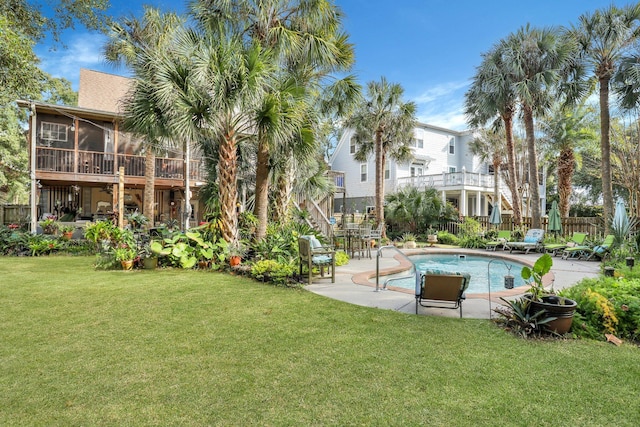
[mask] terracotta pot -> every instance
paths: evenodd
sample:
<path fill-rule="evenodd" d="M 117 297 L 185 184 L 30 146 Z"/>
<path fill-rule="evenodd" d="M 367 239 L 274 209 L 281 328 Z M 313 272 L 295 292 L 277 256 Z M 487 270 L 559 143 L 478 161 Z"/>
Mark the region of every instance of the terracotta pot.
<path fill-rule="evenodd" d="M 233 256 L 231 256 L 229 260 L 230 266 L 233 267 L 241 264 L 241 257 L 236 255 Z"/>
<path fill-rule="evenodd" d="M 63 234 L 63 238 L 67 240 L 71 240 L 73 235 L 73 232 L 64 232 Z"/>
<path fill-rule="evenodd" d="M 543 310 L 548 317 L 555 317 L 556 319 L 546 324 L 547 328 L 559 334 L 565 334 L 570 330 L 572 323 L 573 316 L 575 312 L 577 305 L 576 301 L 552 295 L 542 297 L 542 301 L 531 301 L 528 310 L 530 314 L 533 314 Z M 561 300 L 565 303 L 560 304 Z M 530 299 L 527 295 L 524 297 Z"/>
<path fill-rule="evenodd" d="M 144 269 L 157 269 L 158 259 L 157 257 L 147 257 L 149 258 L 144 258 L 143 263 Z"/>
<path fill-rule="evenodd" d="M 134 261 L 132 260 L 123 260 L 121 261 L 122 269 L 125 270 L 132 270 L 133 268 Z"/>

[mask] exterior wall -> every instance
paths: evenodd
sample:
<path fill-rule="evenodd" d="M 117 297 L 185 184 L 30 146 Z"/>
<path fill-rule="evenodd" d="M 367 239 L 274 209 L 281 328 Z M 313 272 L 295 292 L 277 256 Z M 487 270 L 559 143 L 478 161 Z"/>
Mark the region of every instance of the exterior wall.
<path fill-rule="evenodd" d="M 422 146 L 417 145 L 413 148 L 414 158 L 413 162 L 399 163 L 389 159 L 389 176 L 385 181 L 385 194 L 394 193 L 397 189 L 398 179 L 410 177 L 412 166 L 422 167 L 422 175 L 430 175 L 448 173 L 452 167 L 458 172 L 463 171 L 487 173 L 489 167 L 470 152 L 469 144 L 473 137 L 472 132 L 460 132 L 424 124 L 420 124 L 415 128 L 414 135 L 416 141 L 422 140 Z M 365 212 L 366 207 L 374 204 L 375 186 L 375 160 L 372 154 L 366 163 L 368 170 L 366 182 L 361 182 L 360 171 L 360 163 L 354 160 L 354 155 L 350 153 L 350 140 L 354 133 L 352 129 L 345 129 L 330 160 L 331 168 L 345 173 L 346 201 L 346 213 Z M 342 201 L 336 199 L 336 212 L 341 212 Z M 454 154 L 449 154 L 450 140 L 454 142 Z M 475 193 L 471 205 L 468 201 L 466 206 L 475 206 Z M 448 198 L 452 198 L 457 201 L 455 194 L 447 194 Z M 481 197 L 481 206 L 484 206 L 484 197 Z"/>
<path fill-rule="evenodd" d="M 127 93 L 131 85 L 132 79 L 102 72 L 85 69 L 81 69 L 78 98 L 78 106 L 82 108 L 104 111 L 115 113 L 120 113 L 120 101 Z"/>

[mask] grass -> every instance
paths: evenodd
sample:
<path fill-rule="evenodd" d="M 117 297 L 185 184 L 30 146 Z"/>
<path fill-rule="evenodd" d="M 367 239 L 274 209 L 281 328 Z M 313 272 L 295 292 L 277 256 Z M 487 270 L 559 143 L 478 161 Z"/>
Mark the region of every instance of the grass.
<path fill-rule="evenodd" d="M 272 287 L 230 275 L 193 271 L 93 271 L 90 257 L 43 257 L 39 258 L 0 258 L 0 425 L 219 425 L 223 426 L 382 425 L 483 426 L 509 425 L 564 426 L 637 426 L 640 422 L 640 355 L 637 347 L 590 341 L 527 341 L 515 338 L 487 321 L 419 316 L 349 305 L 304 291 Z"/>

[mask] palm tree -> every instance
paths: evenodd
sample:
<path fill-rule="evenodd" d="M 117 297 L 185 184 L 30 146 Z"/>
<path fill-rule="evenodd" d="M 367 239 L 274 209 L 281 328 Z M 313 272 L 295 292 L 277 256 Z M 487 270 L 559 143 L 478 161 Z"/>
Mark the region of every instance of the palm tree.
<path fill-rule="evenodd" d="M 145 7 L 142 19 L 128 18 L 124 19 L 119 23 L 112 24 L 108 42 L 104 46 L 105 59 L 115 65 L 123 64 L 132 68 L 136 73 L 132 90 L 124 101 L 125 118 L 123 124 L 123 129 L 143 136 L 145 151 L 145 181 L 143 213 L 149 220 L 149 226 L 153 227 L 154 223 L 155 191 L 155 150 L 161 146 L 166 145 L 169 131 L 166 127 L 165 111 L 157 105 L 153 87 L 150 83 L 153 79 L 155 72 L 146 67 L 135 64 L 139 54 L 144 50 L 150 50 L 158 51 L 170 43 L 176 28 L 183 24 L 183 20 L 173 13 L 161 14 L 159 10 L 149 7 Z"/>
<path fill-rule="evenodd" d="M 504 139 L 505 141 L 504 131 L 504 127 L 499 130 L 487 129 L 479 129 L 477 137 L 471 142 L 470 147 L 472 153 L 480 157 L 481 161 L 490 161 L 493 167 L 494 179 L 494 193 L 493 200 L 494 206 L 500 206 L 501 202 L 500 185 L 501 167 L 504 163 L 505 153 Z"/>
<path fill-rule="evenodd" d="M 499 121 L 501 121 L 504 128 L 507 155 L 508 183 L 512 198 L 513 216 L 514 225 L 518 226 L 522 225 L 521 199 L 518 187 L 519 177 L 516 166 L 516 157 L 513 130 L 513 120 L 517 110 L 517 100 L 507 63 L 503 54 L 504 46 L 500 43 L 484 54 L 482 64 L 478 67 L 472 83 L 465 95 L 465 111 L 469 125 L 474 128 L 480 127 L 491 121 L 495 128 L 500 128 Z"/>
<path fill-rule="evenodd" d="M 410 146 L 414 133 L 416 122 L 416 105 L 412 102 L 404 102 L 402 98 L 404 91 L 400 85 L 388 83 L 383 76 L 379 82 L 372 81 L 368 83 L 366 96 L 346 123 L 347 127 L 355 130 L 354 136 L 357 147 L 355 158 L 360 161 L 365 161 L 374 152 L 375 160 L 375 216 L 378 224 L 384 224 L 384 166 L 388 156 L 398 162 L 411 160 L 412 156 Z"/>
<path fill-rule="evenodd" d="M 390 194 L 385 197 L 387 204 L 385 209 L 388 219 L 400 223 L 407 223 L 412 233 L 424 232 L 426 229 L 436 225 L 444 211 L 445 205 L 437 190 L 433 187 L 422 189 L 416 187 L 410 186 L 402 189 L 396 193 Z"/>
<path fill-rule="evenodd" d="M 341 32 L 342 13 L 337 6 L 328 0 L 308 1 L 273 0 L 261 2 L 243 0 L 232 2 L 210 0 L 192 2 L 191 12 L 202 26 L 220 34 L 229 33 L 241 34 L 245 40 L 256 41 L 274 52 L 274 57 L 280 71 L 277 80 L 288 83 L 284 86 L 267 88 L 268 96 L 261 108 L 256 111 L 256 119 L 260 126 L 256 135 L 257 149 L 256 180 L 254 213 L 258 219 L 257 240 L 265 236 L 268 216 L 268 200 L 271 165 L 280 161 L 271 157 L 276 153 L 282 153 L 278 145 L 291 145 L 289 140 L 299 134 L 301 123 L 298 119 L 305 111 L 279 110 L 284 97 L 291 97 L 292 93 L 278 93 L 283 87 L 289 89 L 297 87 L 299 97 L 309 97 L 313 92 L 308 90 L 332 72 L 348 70 L 353 62 L 353 48 L 347 41 L 347 36 Z M 293 75 L 297 81 L 295 86 L 291 84 Z M 292 179 L 286 175 L 279 175 L 284 179 Z M 302 107 L 303 103 L 298 103 L 298 108 Z M 292 153 L 283 153 L 286 157 Z"/>
<path fill-rule="evenodd" d="M 568 217 L 569 215 L 573 176 L 576 168 L 580 163 L 581 156 L 578 150 L 583 144 L 596 138 L 596 132 L 593 128 L 591 111 L 583 105 L 570 109 L 561 105 L 557 104 L 551 113 L 541 121 L 542 140 L 549 150 L 549 156 L 555 160 L 558 181 L 557 185 L 559 198 L 559 209 L 562 217 Z"/>
<path fill-rule="evenodd" d="M 563 75 L 566 74 L 573 58 L 574 46 L 570 39 L 561 38 L 559 31 L 551 28 L 538 29 L 532 28 L 527 25 L 503 40 L 503 50 L 505 62 L 509 64 L 510 74 L 514 92 L 522 108 L 523 117 L 527 144 L 529 185 L 531 193 L 532 221 L 532 228 L 541 228 L 541 218 L 540 191 L 538 173 L 538 159 L 535 138 L 534 116 L 543 116 L 549 109 L 552 102 L 555 98 L 555 91 Z"/>
<path fill-rule="evenodd" d="M 569 35 L 577 41 L 580 48 L 580 57 L 583 67 L 588 68 L 597 82 L 599 90 L 600 120 L 600 140 L 604 228 L 607 235 L 613 210 L 613 192 L 611 174 L 610 117 L 609 94 L 611 81 L 623 57 L 632 48 L 640 33 L 638 22 L 640 18 L 640 3 L 620 8 L 612 5 L 608 8 L 580 16 L 578 25 L 572 28 Z"/>

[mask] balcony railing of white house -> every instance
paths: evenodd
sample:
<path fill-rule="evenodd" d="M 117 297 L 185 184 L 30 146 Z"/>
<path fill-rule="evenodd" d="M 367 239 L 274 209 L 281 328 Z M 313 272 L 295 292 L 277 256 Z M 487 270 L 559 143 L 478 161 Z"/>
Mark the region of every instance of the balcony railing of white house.
<path fill-rule="evenodd" d="M 108 175 L 113 175 L 118 172 L 113 158 L 117 157 L 117 166 L 125 167 L 125 175 L 143 177 L 145 173 L 145 156 L 119 154 L 115 155 L 110 153 L 86 151 L 78 151 L 78 162 L 74 162 L 75 154 L 74 150 L 45 147 L 37 147 L 37 154 L 36 169 L 40 171 L 68 173 Z M 156 178 L 183 179 L 183 159 L 156 157 Z M 190 161 L 191 167 L 190 178 L 196 180 L 204 180 L 204 166 L 200 160 L 195 159 Z"/>
<path fill-rule="evenodd" d="M 493 175 L 470 172 L 454 172 L 450 173 L 446 173 L 397 178 L 397 185 L 399 189 L 407 186 L 413 186 L 419 188 L 433 187 L 440 189 L 447 187 L 462 187 L 460 186 L 480 188 L 489 191 L 493 189 L 494 179 Z"/>

